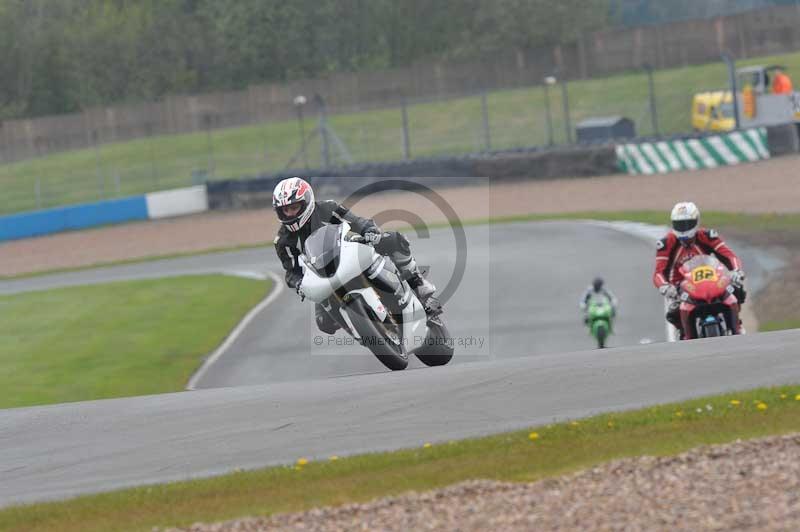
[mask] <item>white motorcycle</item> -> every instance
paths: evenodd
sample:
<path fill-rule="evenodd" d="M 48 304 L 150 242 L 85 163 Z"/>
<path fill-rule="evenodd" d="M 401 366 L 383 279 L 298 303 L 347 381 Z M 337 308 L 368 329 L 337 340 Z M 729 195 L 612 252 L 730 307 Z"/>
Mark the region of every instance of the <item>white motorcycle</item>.
<path fill-rule="evenodd" d="M 391 259 L 377 253 L 360 235 L 350 232 L 350 225 L 344 221 L 340 224 L 323 226 L 307 238 L 299 261 L 304 273 L 299 290 L 302 296 L 320 304 L 346 332 L 370 350 L 390 370 L 401 370 L 407 368 L 409 355 L 413 354 L 428 366 L 438 366 L 446 364 L 452 359 L 454 348 L 453 341 L 442 319 L 440 310 L 427 311 L 407 282 L 401 276 Z"/>

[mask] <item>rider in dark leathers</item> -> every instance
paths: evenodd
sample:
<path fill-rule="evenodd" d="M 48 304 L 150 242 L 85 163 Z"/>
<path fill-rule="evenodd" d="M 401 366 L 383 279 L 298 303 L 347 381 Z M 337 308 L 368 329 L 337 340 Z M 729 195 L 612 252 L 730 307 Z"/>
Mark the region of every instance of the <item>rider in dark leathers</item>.
<path fill-rule="evenodd" d="M 305 180 L 296 177 L 281 181 L 276 187 L 273 196 L 273 205 L 282 224 L 274 241 L 276 251 L 286 272 L 286 281 L 288 286 L 296 290 L 300 284 L 304 275 L 297 259 L 301 254 L 306 239 L 315 231 L 326 224 L 339 224 L 344 220 L 350 224 L 352 231 L 359 233 L 373 246 L 377 252 L 390 258 L 424 305 L 431 299 L 436 289 L 432 283 L 423 277 L 412 255 L 408 241 L 400 232 L 384 232 L 370 219 L 359 217 L 335 201 L 315 201 L 312 188 Z M 316 322 L 320 330 L 328 334 L 333 334 L 340 326 L 318 303 L 315 307 Z"/>

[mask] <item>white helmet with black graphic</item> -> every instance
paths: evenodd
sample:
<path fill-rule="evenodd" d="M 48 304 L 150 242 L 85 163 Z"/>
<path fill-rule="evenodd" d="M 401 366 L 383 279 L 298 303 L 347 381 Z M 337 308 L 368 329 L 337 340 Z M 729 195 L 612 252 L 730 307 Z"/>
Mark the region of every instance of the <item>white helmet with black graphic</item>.
<path fill-rule="evenodd" d="M 675 205 L 671 212 L 671 221 L 672 229 L 677 238 L 682 242 L 690 241 L 695 238 L 699 226 L 700 214 L 699 210 L 695 204 L 691 202 L 680 202 Z"/>
<path fill-rule="evenodd" d="M 310 184 L 300 177 L 293 177 L 280 181 L 273 191 L 273 206 L 280 221 L 289 231 L 296 232 L 306 223 L 313 213 L 315 206 L 314 192 Z"/>

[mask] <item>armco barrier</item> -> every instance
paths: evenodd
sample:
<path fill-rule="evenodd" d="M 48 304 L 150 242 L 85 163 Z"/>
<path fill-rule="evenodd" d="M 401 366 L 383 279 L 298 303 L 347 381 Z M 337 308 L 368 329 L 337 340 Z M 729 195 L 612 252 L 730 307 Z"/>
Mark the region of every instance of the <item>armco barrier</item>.
<path fill-rule="evenodd" d="M 17 214 L 0 217 L 0 242 L 45 235 L 66 231 L 83 229 L 110 224 L 183 215 L 209 210 L 205 186 L 200 186 L 133 197 Z"/>
<path fill-rule="evenodd" d="M 677 171 L 705 169 L 769 159 L 770 155 L 766 128 L 753 129 L 696 138 L 653 142 L 631 143 L 618 145 L 616 149 L 617 158 L 622 171 L 632 175 L 647 175 Z"/>

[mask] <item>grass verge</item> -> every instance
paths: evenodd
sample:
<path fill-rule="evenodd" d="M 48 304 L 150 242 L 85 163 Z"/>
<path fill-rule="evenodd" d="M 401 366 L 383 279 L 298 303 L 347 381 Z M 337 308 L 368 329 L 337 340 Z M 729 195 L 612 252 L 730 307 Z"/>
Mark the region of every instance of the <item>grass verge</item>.
<path fill-rule="evenodd" d="M 0 297 L 0 403 L 0 408 L 4 408 L 169 392 L 182 390 L 204 356 L 220 344 L 242 317 L 265 296 L 272 283 L 220 275 L 202 275 L 65 288 Z M 37 320 L 28 319 L 35 313 Z"/>
<path fill-rule="evenodd" d="M 759 324 L 759 332 L 764 332 L 784 330 L 793 329 L 800 329 L 800 320 L 794 319 L 796 320 L 776 321 L 771 321 L 764 323 Z"/>
<path fill-rule="evenodd" d="M 214 178 L 233 178 L 283 170 L 299 147 L 296 121 L 292 120 L 188 134 L 155 136 L 122 143 L 108 144 L 0 166 L 0 214 L 144 193 L 156 190 L 190 186 L 193 172 L 200 171 Z M 482 132 L 483 117 L 480 97 L 469 97 L 413 105 L 408 108 L 408 118 L 411 156 L 418 157 L 477 152 L 486 149 L 486 141 Z M 569 100 L 573 124 L 592 116 L 620 115 L 632 118 L 641 134 L 652 135 L 646 75 L 640 72 L 569 83 Z M 544 92 L 540 86 L 490 93 L 488 100 L 491 148 L 498 149 L 547 144 Z M 356 162 L 399 160 L 403 158 L 402 116 L 398 108 L 335 115 L 329 118 L 331 125 Z M 655 74 L 657 103 L 662 134 L 690 132 L 690 108 L 693 92 L 727 86 L 726 66 L 718 63 L 659 71 Z M 787 65 L 791 73 L 800 71 L 800 53 L 744 60 L 739 66 L 759 63 Z M 322 150 L 318 136 L 309 142 L 307 149 L 312 169 L 320 167 Z M 565 124 L 560 112 L 554 112 L 553 120 L 557 143 L 565 142 Z M 561 91 L 550 91 L 552 109 L 562 109 Z"/>
<path fill-rule="evenodd" d="M 415 490 L 426 490 L 468 479 L 483 478 L 516 481 L 532 481 L 582 469 L 608 460 L 637 455 L 673 455 L 700 445 L 800 431 L 800 386 L 786 386 L 733 393 L 595 417 L 482 438 L 429 445 L 420 442 L 420 448 L 315 462 L 302 465 L 241 472 L 214 478 L 117 491 L 60 502 L 11 507 L 0 511 L 0 529 L 33 531 L 46 530 L 75 531 L 148 530 L 155 526 L 187 525 L 199 521 L 215 521 L 243 516 L 299 511 L 323 505 L 337 505 Z"/>
<path fill-rule="evenodd" d="M 530 214 L 470 220 L 463 221 L 464 226 L 476 225 L 512 223 L 555 220 L 571 220 L 588 219 L 606 221 L 628 221 L 664 225 L 668 225 L 668 214 L 660 211 L 621 211 L 613 212 L 587 211 L 581 212 L 550 214 Z M 734 228 L 746 231 L 800 231 L 800 214 L 746 214 L 715 212 L 703 212 L 703 224 L 720 229 Z M 250 249 L 271 245 L 271 240 L 259 243 L 215 248 L 200 251 L 140 257 L 121 261 L 101 262 L 79 267 L 54 269 L 8 276 L 0 276 L 0 280 L 12 280 L 105 267 L 139 263 L 152 261 Z M 428 229 L 448 227 L 449 223 L 436 223 L 427 225 Z"/>

